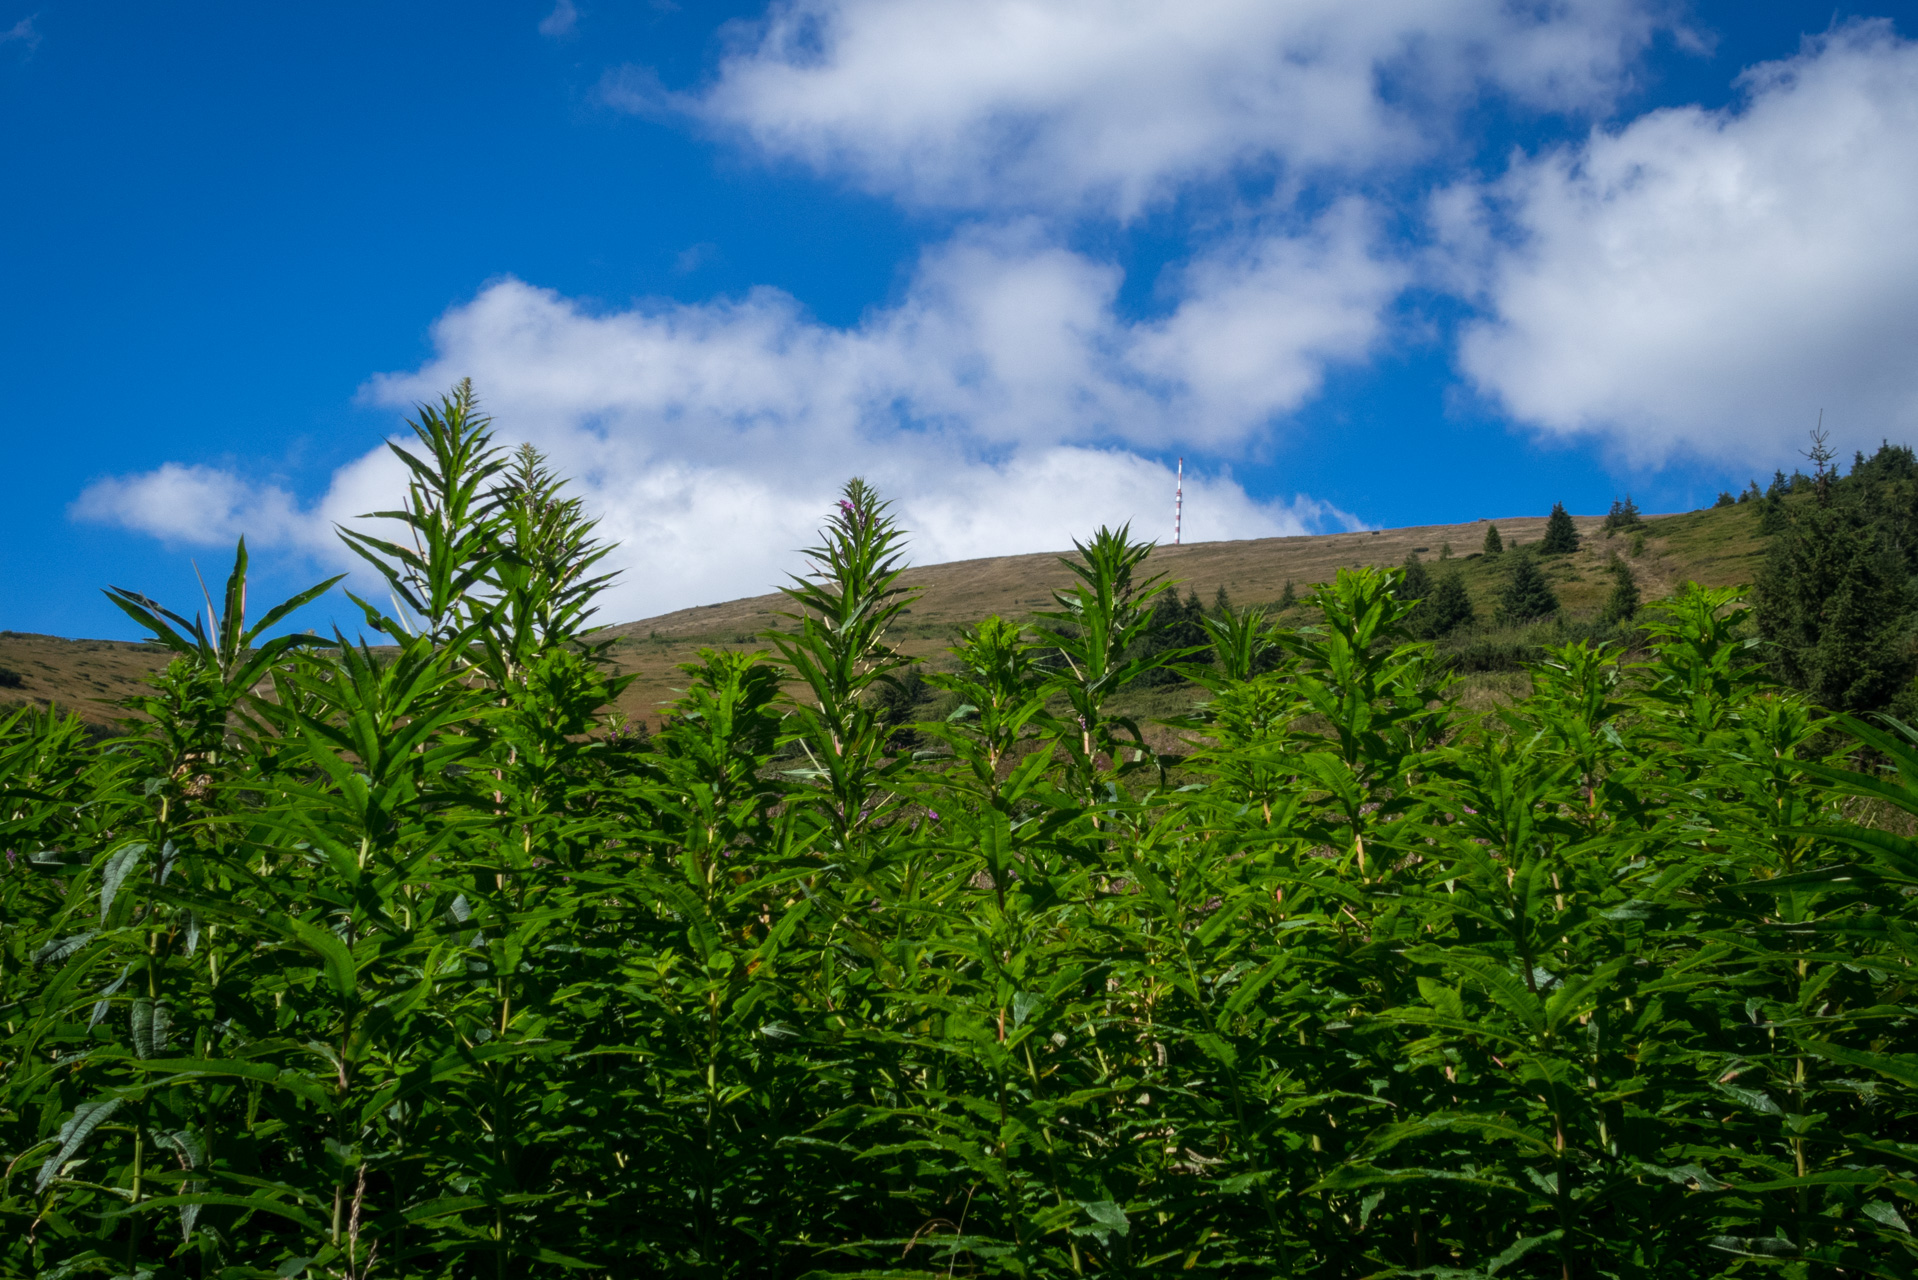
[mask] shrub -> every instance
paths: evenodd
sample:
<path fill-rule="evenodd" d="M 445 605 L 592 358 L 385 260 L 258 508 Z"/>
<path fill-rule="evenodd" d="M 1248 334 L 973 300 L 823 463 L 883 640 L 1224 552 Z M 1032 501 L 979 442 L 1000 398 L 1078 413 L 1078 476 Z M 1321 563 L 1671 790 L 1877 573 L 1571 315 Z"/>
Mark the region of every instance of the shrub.
<path fill-rule="evenodd" d="M 1442 660 L 1447 670 L 1457 674 L 1465 674 L 1521 671 L 1544 656 L 1544 647 L 1518 639 L 1485 638 L 1474 641 L 1445 655 Z"/>

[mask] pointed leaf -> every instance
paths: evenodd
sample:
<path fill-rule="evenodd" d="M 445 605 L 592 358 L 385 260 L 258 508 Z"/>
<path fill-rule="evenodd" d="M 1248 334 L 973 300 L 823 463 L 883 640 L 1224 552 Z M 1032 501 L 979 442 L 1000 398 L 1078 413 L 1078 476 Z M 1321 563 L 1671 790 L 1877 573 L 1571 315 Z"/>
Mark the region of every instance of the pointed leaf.
<path fill-rule="evenodd" d="M 41 1167 L 36 1184 L 36 1192 L 44 1192 L 59 1174 L 60 1170 L 93 1132 L 119 1109 L 123 1100 L 118 1097 L 108 1097 L 81 1104 L 61 1127 L 56 1138 L 60 1145 L 55 1154 Z"/>
<path fill-rule="evenodd" d="M 100 896 L 100 919 L 105 920 L 113 901 L 122 885 L 148 847 L 145 843 L 136 842 L 123 846 L 109 857 L 102 873 Z"/>

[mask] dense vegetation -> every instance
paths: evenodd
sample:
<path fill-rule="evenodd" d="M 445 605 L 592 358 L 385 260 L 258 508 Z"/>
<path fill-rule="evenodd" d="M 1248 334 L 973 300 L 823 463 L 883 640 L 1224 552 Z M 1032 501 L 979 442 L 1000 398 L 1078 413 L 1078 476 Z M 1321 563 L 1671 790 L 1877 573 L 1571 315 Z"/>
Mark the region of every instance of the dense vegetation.
<path fill-rule="evenodd" d="M 1257 609 L 1179 607 L 1191 646 L 1146 642 L 1171 591 L 1126 533 L 1100 530 L 1071 563 L 1076 582 L 1031 629 L 991 617 L 966 631 L 949 669 L 914 675 L 885 641 L 902 608 L 903 533 L 857 480 L 829 519 L 770 655 L 708 653 L 652 739 L 599 722 L 612 687 L 585 625 L 604 548 L 536 455 L 500 456 L 464 389 L 421 418 L 403 540 L 354 540 L 391 585 L 394 615 L 362 605 L 385 646 L 267 635 L 297 601 L 248 619 L 243 545 L 222 604 L 190 619 L 124 590 L 115 599 L 177 652 L 127 736 L 95 748 L 72 721 L 23 710 L 2 729 L 0 1272 L 23 1275 L 408 1277 L 1196 1274 L 1245 1277 L 1911 1275 L 1918 1056 L 1911 1051 L 1918 930 L 1917 746 L 1854 720 L 1875 766 L 1816 757 L 1838 734 L 1805 697 L 1773 684 L 1733 592 L 1692 590 L 1643 612 L 1643 660 L 1584 642 L 1549 652 L 1524 703 L 1478 718 L 1457 710 L 1400 571 L 1348 571 L 1300 602 L 1306 625 L 1275 628 Z M 1112 710 L 1115 695 L 1171 666 L 1208 687 L 1180 750 Z M 902 726 L 912 678 L 951 694 L 951 715 Z"/>
<path fill-rule="evenodd" d="M 1811 453 L 1814 475 L 1777 476 L 1759 501 L 1765 528 L 1772 535 L 1767 564 L 1756 591 L 1757 627 L 1770 644 L 1770 660 L 1777 679 L 1806 691 L 1822 706 L 1857 711 L 1891 709 L 1907 719 L 1918 715 L 1918 691 L 1911 685 L 1918 658 L 1912 637 L 1918 613 L 1918 461 L 1909 447 L 1886 445 L 1869 458 L 1858 454 L 1849 475 L 1837 474 L 1821 434 L 1816 436 Z"/>

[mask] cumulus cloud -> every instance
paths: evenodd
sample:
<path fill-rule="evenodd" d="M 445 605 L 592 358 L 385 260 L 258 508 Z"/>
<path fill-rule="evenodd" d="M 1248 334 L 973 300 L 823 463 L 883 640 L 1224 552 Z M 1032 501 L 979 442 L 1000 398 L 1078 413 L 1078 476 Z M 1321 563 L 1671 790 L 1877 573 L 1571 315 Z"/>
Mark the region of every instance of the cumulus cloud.
<path fill-rule="evenodd" d="M 1743 101 L 1731 110 L 1658 110 L 1617 129 L 1597 130 L 1581 145 L 1519 160 L 1497 184 L 1449 192 L 1438 206 L 1450 249 L 1473 264 L 1487 318 L 1467 328 L 1460 350 L 1463 369 L 1514 415 L 1551 432 L 1610 434 L 1640 461 L 1658 462 L 1677 450 L 1725 458 L 1756 457 L 1767 467 L 1800 445 L 1822 407 L 1836 439 L 1861 447 L 1918 429 L 1918 133 L 1918 45 L 1898 38 L 1889 23 L 1864 21 L 1809 42 L 1797 58 L 1753 67 L 1742 77 Z"/>
<path fill-rule="evenodd" d="M 1103 208 L 1127 215 L 1185 182 L 1219 177 L 1245 165 L 1296 164 L 1345 171 L 1424 154 L 1448 111 L 1488 88 L 1532 109 L 1598 111 L 1610 105 L 1669 7 L 1658 0 L 1554 0 L 1538 5 L 1489 0 L 1184 0 L 919 0 L 781 0 L 700 96 L 673 97 L 642 71 L 609 81 L 607 101 L 652 113 L 673 105 L 747 137 L 755 146 L 912 201 L 990 208 Z"/>
<path fill-rule="evenodd" d="M 789 296 L 770 289 L 700 305 L 672 304 L 599 314 L 515 279 L 495 283 L 436 324 L 436 356 L 421 369 L 374 379 L 368 398 L 397 408 L 436 396 L 461 376 L 473 375 L 505 436 L 533 441 L 576 481 L 623 551 L 628 574 L 608 610 L 621 618 L 765 590 L 790 569 L 844 478 L 862 473 L 897 500 L 921 562 L 1064 547 L 1099 524 L 1132 521 L 1147 536 L 1163 536 L 1170 519 L 1171 472 L 1136 446 L 1239 445 L 1314 391 L 1325 360 L 1362 356 L 1379 335 L 1381 302 L 1401 285 L 1401 270 L 1369 257 L 1366 211 L 1348 204 L 1298 234 L 1250 236 L 1187 268 L 1167 315 L 1130 323 L 1116 313 L 1117 270 L 1048 243 L 1033 226 L 972 230 L 928 252 L 903 300 L 848 329 L 818 324 Z M 180 468 L 103 482 L 83 496 L 77 513 L 181 541 L 222 541 L 253 520 L 256 540 L 311 550 L 327 545 L 326 525 L 391 503 L 404 480 L 383 450 L 342 471 L 320 503 L 302 514 L 280 490 L 251 488 L 227 472 Z M 1256 502 L 1223 471 L 1201 467 L 1188 475 L 1187 530 L 1192 540 L 1298 533 L 1351 519 L 1309 500 Z M 1297 300 L 1282 322 L 1259 317 L 1276 296 Z"/>
<path fill-rule="evenodd" d="M 101 478 L 88 486 L 69 506 L 69 516 L 84 522 L 116 526 L 146 534 L 171 545 L 229 547 L 243 535 L 252 547 L 295 552 L 349 569 L 358 564 L 339 544 L 333 531 L 338 524 L 357 524 L 362 513 L 395 508 L 404 496 L 407 478 L 403 465 L 383 446 L 336 470 L 319 499 L 304 503 L 282 484 L 255 479 L 224 468 L 168 462 L 153 471 Z"/>
<path fill-rule="evenodd" d="M 599 83 L 602 102 L 655 117 L 697 117 L 759 148 L 911 203 L 948 204 L 978 219 L 924 250 L 899 298 L 846 327 L 819 323 L 794 297 L 770 288 L 702 302 L 595 309 L 519 280 L 499 280 L 439 318 L 430 361 L 368 382 L 367 400 L 400 409 L 473 375 L 507 439 L 532 441 L 575 477 L 629 570 L 608 611 L 620 618 L 764 590 L 789 571 L 844 478 L 862 473 L 896 499 L 922 562 L 1063 547 L 1099 524 L 1132 521 L 1150 537 L 1169 526 L 1170 454 L 1192 453 L 1186 527 L 1195 540 L 1291 533 L 1355 522 L 1302 496 L 1270 503 L 1247 496 L 1226 463 L 1257 454 L 1338 363 L 1365 361 L 1388 337 L 1387 313 L 1417 275 L 1381 221 L 1444 169 L 1460 109 L 1494 96 L 1529 111 L 1608 113 L 1651 37 L 1672 25 L 1667 0 L 1186 0 L 779 0 L 697 92 L 672 92 L 648 68 L 617 68 Z M 1461 335 L 1459 364 L 1489 397 L 1547 432 L 1612 434 L 1643 462 L 1671 453 L 1782 452 L 1822 406 L 1869 438 L 1918 427 L 1918 167 L 1918 51 L 1881 22 L 1837 29 L 1792 59 L 1748 71 L 1735 108 L 1663 110 L 1513 162 L 1503 178 L 1456 184 L 1431 203 L 1440 243 L 1419 269 L 1480 307 Z M 244 526 L 257 540 L 328 557 L 330 524 L 392 503 L 404 476 L 379 450 L 341 471 L 313 504 L 220 470 L 176 466 L 98 483 L 75 513 L 181 541 L 225 541 Z M 1087 219 L 1125 218 L 1205 182 L 1277 174 L 1269 196 L 1233 196 L 1231 215 L 1202 226 L 1171 204 L 1187 246 L 1144 317 L 1122 306 L 1123 268 L 1070 246 Z"/>
<path fill-rule="evenodd" d="M 153 471 L 137 475 L 105 478 L 92 484 L 72 503 L 71 514 L 77 519 L 132 528 L 171 543 L 201 544 L 231 542 L 243 535 L 268 544 L 308 543 L 311 521 L 291 494 L 278 485 L 249 482 L 223 469 L 168 463 Z"/>

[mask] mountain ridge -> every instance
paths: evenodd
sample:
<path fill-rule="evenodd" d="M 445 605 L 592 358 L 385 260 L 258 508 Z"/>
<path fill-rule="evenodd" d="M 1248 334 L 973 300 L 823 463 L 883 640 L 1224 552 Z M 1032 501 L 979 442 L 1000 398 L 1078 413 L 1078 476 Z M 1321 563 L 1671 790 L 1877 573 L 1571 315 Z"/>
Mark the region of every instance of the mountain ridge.
<path fill-rule="evenodd" d="M 1329 580 L 1339 568 L 1399 565 L 1414 551 L 1437 569 L 1447 543 L 1453 555 L 1443 568 L 1459 567 L 1481 616 L 1489 616 L 1505 561 L 1478 554 L 1488 525 L 1497 525 L 1507 548 L 1537 542 L 1544 530 L 1545 516 L 1518 516 L 1399 528 L 1159 546 L 1147 564 L 1209 604 L 1221 586 L 1237 605 L 1276 603 L 1288 580 L 1302 596 L 1312 584 Z M 1607 565 L 1613 552 L 1626 556 L 1647 602 L 1669 594 L 1688 578 L 1713 587 L 1753 581 L 1765 546 L 1752 505 L 1647 517 L 1641 529 L 1606 538 L 1601 516 L 1574 517 L 1583 541 L 1578 553 L 1546 558 L 1548 576 L 1572 619 L 1594 615 L 1611 585 Z M 766 648 L 760 634 L 781 626 L 787 599 L 776 590 L 605 626 L 601 632 L 621 672 L 635 677 L 617 707 L 626 717 L 656 727 L 661 709 L 685 683 L 677 666 L 693 660 L 700 648 Z M 892 642 L 911 657 L 936 660 L 961 627 L 993 613 L 1022 619 L 1051 605 L 1050 592 L 1072 581 L 1061 560 L 1071 549 L 909 566 L 902 584 L 920 589 Z M 104 727 L 123 715 L 110 702 L 137 691 L 144 676 L 164 665 L 168 653 L 151 642 L 77 639 L 0 631 L 0 668 L 20 675 L 18 687 L 0 687 L 0 707 L 25 702 L 65 707 Z M 1639 555 L 1629 554 L 1637 535 L 1643 535 Z"/>

